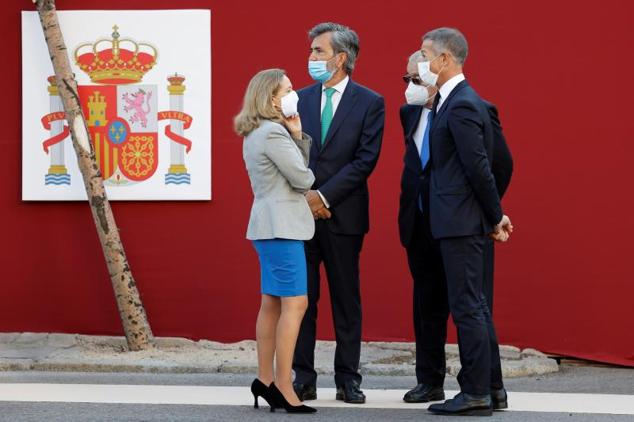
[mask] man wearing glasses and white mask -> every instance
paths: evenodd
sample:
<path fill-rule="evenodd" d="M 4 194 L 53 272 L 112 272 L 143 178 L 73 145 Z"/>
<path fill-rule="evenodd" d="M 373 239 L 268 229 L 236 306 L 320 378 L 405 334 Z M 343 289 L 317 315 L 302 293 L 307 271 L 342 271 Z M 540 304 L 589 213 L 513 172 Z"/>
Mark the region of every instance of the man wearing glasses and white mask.
<path fill-rule="evenodd" d="M 418 72 L 418 63 L 423 61 L 422 52 L 418 51 L 410 55 L 407 66 L 407 73 L 403 78 L 407 86 L 405 93 L 406 104 L 400 108 L 400 117 L 405 143 L 404 165 L 402 173 L 398 223 L 401 243 L 406 250 L 410 272 L 413 280 L 413 317 L 416 346 L 416 387 L 406 393 L 403 400 L 409 403 L 420 403 L 444 399 L 445 356 L 444 351 L 448 310 L 445 275 L 439 244 L 431 234 L 429 207 L 430 169 L 429 132 L 431 125 L 431 113 L 434 100 L 438 90 L 435 85 L 429 85 L 422 82 Z M 440 314 L 441 318 L 433 317 Z"/>

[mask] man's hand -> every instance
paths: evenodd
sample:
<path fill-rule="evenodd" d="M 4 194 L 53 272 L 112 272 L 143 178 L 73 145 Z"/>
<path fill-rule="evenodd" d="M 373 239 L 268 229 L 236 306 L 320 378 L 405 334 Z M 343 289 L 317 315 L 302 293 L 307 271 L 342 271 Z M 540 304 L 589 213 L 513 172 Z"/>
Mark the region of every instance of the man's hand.
<path fill-rule="evenodd" d="M 306 199 L 315 219 L 327 219 L 331 217 L 331 213 L 325 206 L 318 192 L 314 190 L 309 190 L 305 195 Z"/>
<path fill-rule="evenodd" d="M 511 221 L 507 215 L 503 215 L 503 217 L 496 227 L 496 232 L 500 230 L 500 229 L 505 231 L 506 232 L 510 235 L 511 234 L 513 230 L 513 226 L 511 222 Z"/>
<path fill-rule="evenodd" d="M 495 241 L 503 242 L 507 242 L 510 237 L 510 235 L 513 231 L 513 226 L 508 216 L 504 215 L 502 219 L 495 227 L 495 231 L 488 236 Z"/>
<path fill-rule="evenodd" d="M 331 218 L 331 214 L 329 210 L 328 209 L 324 207 L 313 214 L 315 220 L 322 219 L 329 219 Z"/>
<path fill-rule="evenodd" d="M 495 241 L 500 242 L 507 242 L 510 237 L 508 233 L 503 230 L 498 231 L 500 232 L 494 232 L 490 234 L 489 233 L 489 238 Z"/>

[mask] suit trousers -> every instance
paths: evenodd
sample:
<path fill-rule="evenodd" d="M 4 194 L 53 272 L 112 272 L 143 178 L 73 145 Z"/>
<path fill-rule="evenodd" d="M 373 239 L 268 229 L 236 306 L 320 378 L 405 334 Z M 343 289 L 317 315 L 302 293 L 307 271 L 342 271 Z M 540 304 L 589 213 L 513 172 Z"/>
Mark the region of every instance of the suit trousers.
<path fill-rule="evenodd" d="M 493 320 L 494 272 L 494 248 L 495 242 L 487 237 L 485 243 L 483 251 L 484 261 L 483 293 L 485 297 L 491 320 Z M 503 382 L 499 346 L 493 322 L 488 325 L 491 351 L 491 389 L 499 389 L 503 387 Z"/>
<path fill-rule="evenodd" d="M 432 238 L 428 213 L 424 214 L 417 208 L 410 242 L 406 248 L 409 268 L 413 279 L 413 317 L 416 346 L 416 371 L 417 383 L 422 383 L 434 386 L 443 386 L 446 369 L 445 346 L 447 334 L 447 323 L 449 312 L 445 274 L 439 242 Z"/>
<path fill-rule="evenodd" d="M 483 292 L 485 296 L 490 314 L 493 316 L 493 301 L 494 289 L 493 285 L 494 275 L 494 241 L 488 238 L 485 241 L 483 252 L 484 258 L 484 265 L 483 269 L 484 273 L 484 277 Z"/>
<path fill-rule="evenodd" d="M 328 221 L 318 220 L 316 224 L 315 236 L 310 240 L 305 242 L 308 278 L 308 307 L 301 325 L 294 356 L 293 367 L 296 375 L 295 382 L 310 385 L 316 385 L 317 374 L 314 368 L 314 352 L 316 340 L 316 328 L 320 290 L 320 266 L 323 261 L 326 272 L 332 309 L 336 340 L 336 346 L 334 363 L 336 387 L 342 386 L 351 379 L 361 383 L 362 378 L 359 371 L 361 340 L 362 316 L 359 271 L 359 261 L 364 235 L 344 235 L 331 232 L 328 227 Z"/>
<path fill-rule="evenodd" d="M 493 373 L 492 363 L 495 359 L 492 344 L 498 344 L 493 323 L 483 291 L 484 269 L 484 249 L 486 241 L 485 236 L 479 235 L 440 239 L 440 247 L 445 269 L 450 312 L 457 329 L 461 363 L 462 367 L 458 375 L 458 380 L 462 392 L 479 395 L 486 395 L 490 393 L 491 388 L 500 388 L 491 382 L 493 378 L 498 376 Z M 497 359 L 499 362 L 499 350 Z"/>

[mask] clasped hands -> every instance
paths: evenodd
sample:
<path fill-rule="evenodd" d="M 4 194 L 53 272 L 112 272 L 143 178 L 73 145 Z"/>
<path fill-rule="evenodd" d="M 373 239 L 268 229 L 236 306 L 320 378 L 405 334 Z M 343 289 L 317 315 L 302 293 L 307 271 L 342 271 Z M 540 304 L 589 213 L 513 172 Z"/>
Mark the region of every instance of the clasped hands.
<path fill-rule="evenodd" d="M 331 218 L 331 213 L 325 206 L 318 192 L 314 190 L 310 190 L 304 194 L 315 220 Z M 492 240 L 500 242 L 504 242 L 508 241 L 513 230 L 513 226 L 510 219 L 507 215 L 504 215 L 501 221 L 495 226 L 494 231 L 489 236 Z"/>
<path fill-rule="evenodd" d="M 505 242 L 509 240 L 510 236 L 513 231 L 513 226 L 508 216 L 504 215 L 501 221 L 495 226 L 494 231 L 489 236 L 492 240 L 500 242 Z"/>
<path fill-rule="evenodd" d="M 316 190 L 310 190 L 304 194 L 312 213 L 315 220 L 323 219 L 327 219 L 331 218 L 331 214 L 329 210 L 325 206 L 319 194 Z"/>

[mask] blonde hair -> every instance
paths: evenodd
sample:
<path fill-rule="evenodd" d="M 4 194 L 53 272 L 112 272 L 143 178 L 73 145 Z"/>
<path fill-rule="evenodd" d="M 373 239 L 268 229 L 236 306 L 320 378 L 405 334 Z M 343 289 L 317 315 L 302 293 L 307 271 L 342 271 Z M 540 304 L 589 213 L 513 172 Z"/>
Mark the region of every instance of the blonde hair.
<path fill-rule="evenodd" d="M 246 136 L 258 127 L 263 119 L 265 119 L 281 122 L 282 118 L 281 113 L 274 107 L 272 99 L 279 89 L 282 81 L 286 74 L 284 70 L 280 69 L 267 69 L 259 72 L 251 79 L 246 90 L 241 111 L 234 117 L 234 128 L 236 133 L 241 136 Z"/>

